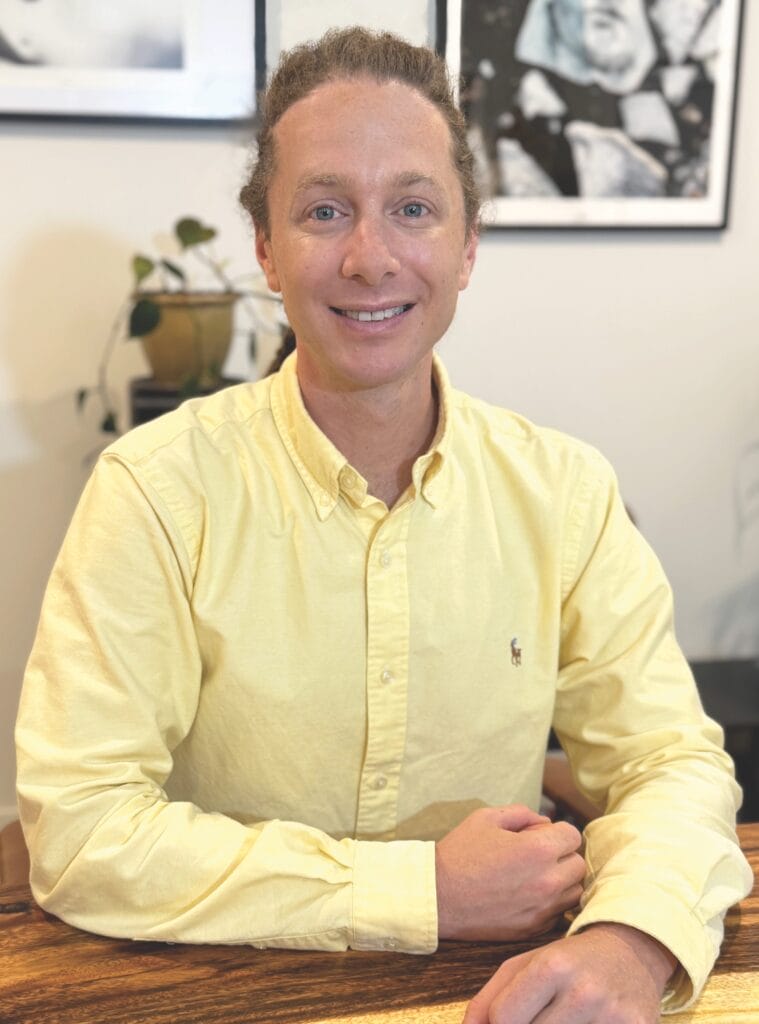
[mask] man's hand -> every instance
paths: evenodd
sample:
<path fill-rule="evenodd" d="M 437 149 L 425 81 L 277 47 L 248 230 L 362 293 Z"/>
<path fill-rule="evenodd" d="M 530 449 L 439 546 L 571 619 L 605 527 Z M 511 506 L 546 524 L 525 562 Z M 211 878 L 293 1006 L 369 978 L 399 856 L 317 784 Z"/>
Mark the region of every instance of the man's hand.
<path fill-rule="evenodd" d="M 515 941 L 549 930 L 558 915 L 579 903 L 585 871 L 584 860 L 578 852 L 582 837 L 573 826 L 563 822 L 553 824 L 546 818 L 523 806 L 511 806 L 503 808 L 485 808 L 475 811 L 436 845 L 436 873 L 439 937 L 445 939 Z"/>
<path fill-rule="evenodd" d="M 463 1024 L 646 1024 L 657 1024 L 660 1020 L 660 1000 L 677 960 L 660 943 L 636 929 L 616 924 L 596 924 L 577 934 L 507 960 L 469 1004 Z"/>

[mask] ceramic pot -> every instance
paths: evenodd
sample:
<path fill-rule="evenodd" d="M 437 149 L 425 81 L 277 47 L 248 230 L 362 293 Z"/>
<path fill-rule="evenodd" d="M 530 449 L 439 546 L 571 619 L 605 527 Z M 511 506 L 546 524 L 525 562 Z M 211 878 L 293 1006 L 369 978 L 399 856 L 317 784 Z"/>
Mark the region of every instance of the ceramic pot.
<path fill-rule="evenodd" d="M 141 336 L 142 345 L 156 383 L 175 388 L 181 387 L 192 379 L 200 389 L 212 387 L 219 382 L 232 339 L 234 305 L 239 297 L 236 292 L 144 292 L 134 297 L 153 301 L 160 309 L 160 321 L 153 330 Z"/>

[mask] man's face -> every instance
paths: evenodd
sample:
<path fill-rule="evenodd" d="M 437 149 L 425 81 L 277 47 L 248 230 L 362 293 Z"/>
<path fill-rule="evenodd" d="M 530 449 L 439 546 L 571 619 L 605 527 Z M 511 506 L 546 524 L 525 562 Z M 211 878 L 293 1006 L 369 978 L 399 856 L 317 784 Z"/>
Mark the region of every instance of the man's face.
<path fill-rule="evenodd" d="M 634 60 L 641 33 L 647 33 L 647 27 L 643 0 L 553 0 L 556 28 L 566 46 L 584 59 L 592 66 L 605 70 L 616 71 L 623 70 Z"/>
<path fill-rule="evenodd" d="M 356 390 L 401 383 L 430 362 L 432 348 L 451 323 L 459 290 L 467 286 L 474 259 L 477 237 L 466 238 L 462 188 L 452 164 L 449 129 L 441 113 L 418 92 L 399 82 L 378 83 L 364 78 L 326 83 L 288 109 L 275 127 L 276 165 L 268 196 L 270 229 L 267 237 L 259 228 L 255 248 L 271 289 L 282 292 L 287 314 L 298 340 L 299 377 L 329 390 Z"/>

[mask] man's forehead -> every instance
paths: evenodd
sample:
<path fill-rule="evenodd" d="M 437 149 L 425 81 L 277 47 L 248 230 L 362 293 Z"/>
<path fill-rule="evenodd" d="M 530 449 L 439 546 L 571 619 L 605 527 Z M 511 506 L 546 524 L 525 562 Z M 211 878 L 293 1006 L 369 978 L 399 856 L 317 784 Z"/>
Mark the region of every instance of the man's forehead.
<path fill-rule="evenodd" d="M 444 115 L 438 106 L 413 85 L 396 79 L 379 80 L 365 76 L 332 79 L 321 83 L 291 104 L 283 113 L 273 128 L 274 140 L 281 141 L 295 123 L 299 137 L 310 129 L 318 133 L 318 138 L 332 138 L 348 134 L 357 127 L 367 123 L 380 130 L 408 125 L 413 122 L 415 131 L 423 132 L 427 139 L 432 132 L 450 140 L 450 128 Z"/>
<path fill-rule="evenodd" d="M 349 187 L 355 174 L 364 178 L 373 174 L 390 187 L 422 187 L 443 192 L 451 187 L 450 173 L 456 174 L 452 133 L 441 110 L 413 86 L 396 80 L 379 81 L 362 77 L 332 80 L 321 84 L 288 108 L 274 127 L 272 152 L 275 168 L 286 171 L 290 186 L 301 192 L 317 187 Z"/>

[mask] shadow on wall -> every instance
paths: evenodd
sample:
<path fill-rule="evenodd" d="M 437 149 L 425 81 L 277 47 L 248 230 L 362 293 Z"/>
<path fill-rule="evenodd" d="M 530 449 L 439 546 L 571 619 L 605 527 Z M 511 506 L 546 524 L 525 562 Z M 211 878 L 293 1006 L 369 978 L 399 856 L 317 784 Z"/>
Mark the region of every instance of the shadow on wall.
<path fill-rule="evenodd" d="M 6 373 L 10 392 L 17 402 L 18 427 L 47 452 L 69 444 L 89 432 L 89 442 L 99 443 L 95 416 L 84 421 L 77 413 L 74 400 L 78 388 L 95 382 L 101 354 L 113 321 L 131 286 L 130 262 L 132 251 L 107 235 L 90 230 L 63 227 L 31 237 L 16 250 L 16 257 L 5 279 L 6 294 L 1 299 L 6 318 L 0 333 L 0 361 Z M 111 376 L 113 382 L 123 381 L 126 368 L 132 373 L 144 373 L 146 365 L 138 345 L 126 342 L 117 345 Z M 69 429 L 60 434 L 62 423 L 56 423 L 54 434 L 44 418 L 44 406 L 51 398 L 70 394 L 72 415 Z"/>
<path fill-rule="evenodd" d="M 734 503 L 736 546 L 741 563 L 750 574 L 735 588 L 726 594 L 714 605 L 712 644 L 716 656 L 759 658 L 759 570 L 751 572 L 751 566 L 759 565 L 759 442 L 753 442 L 744 449 L 736 466 Z"/>
<path fill-rule="evenodd" d="M 72 513 L 103 439 L 98 430 L 99 415 L 95 405 L 81 416 L 74 400 L 78 388 L 95 381 L 100 353 L 112 320 L 129 287 L 129 251 L 109 237 L 76 228 L 60 228 L 31 237 L 17 249 L 0 285 L 0 381 L 4 395 L 0 402 L 0 565 L 0 634 L 3 638 L 0 656 L 0 749 L 0 807 L 12 803 L 12 773 L 6 761 L 12 757 L 12 728 L 24 667 L 33 639 L 45 584 Z M 140 349 L 124 342 L 114 358 L 114 382 L 145 371 Z"/>
<path fill-rule="evenodd" d="M 712 643 L 711 647 L 715 657 L 742 658 L 750 658 L 759 657 L 759 573 L 756 573 L 720 599 L 714 606 Z"/>

